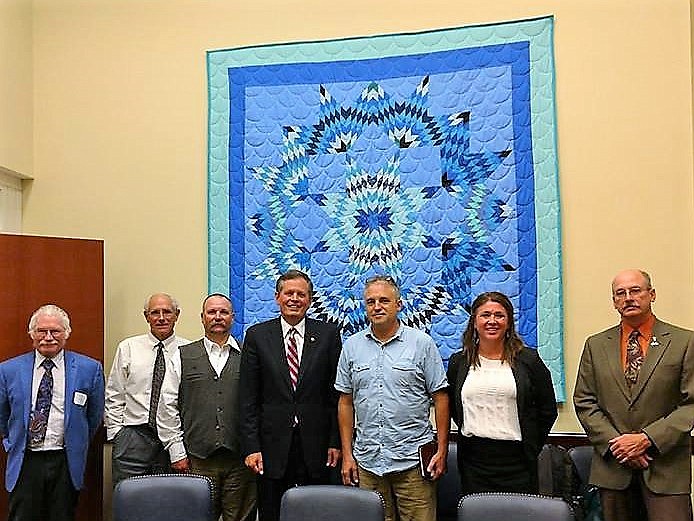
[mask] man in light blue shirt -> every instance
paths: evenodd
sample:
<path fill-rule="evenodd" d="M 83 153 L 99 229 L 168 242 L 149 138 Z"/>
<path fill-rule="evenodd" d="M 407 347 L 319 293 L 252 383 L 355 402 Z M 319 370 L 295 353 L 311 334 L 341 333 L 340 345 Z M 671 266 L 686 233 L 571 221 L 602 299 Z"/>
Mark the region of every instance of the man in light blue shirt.
<path fill-rule="evenodd" d="M 401 520 L 434 521 L 436 517 L 436 497 L 435 480 L 445 473 L 450 419 L 446 389 L 447 381 L 441 357 L 431 337 L 419 330 L 400 324 L 398 314 L 402 307 L 399 288 L 391 277 L 377 276 L 368 280 L 364 291 L 365 305 L 370 328 L 354 335 L 346 341 L 339 360 L 335 388 L 341 393 L 338 408 L 338 419 L 343 452 L 342 475 L 343 483 L 379 491 L 386 502 L 386 521 L 396 520 L 395 507 Z M 433 400 L 437 434 L 437 449 L 426 469 L 431 476 L 430 480 L 422 477 L 419 467 L 418 447 L 434 439 L 434 435 L 429 418 L 431 400 Z M 356 438 L 353 445 L 352 437 L 356 422 Z"/>

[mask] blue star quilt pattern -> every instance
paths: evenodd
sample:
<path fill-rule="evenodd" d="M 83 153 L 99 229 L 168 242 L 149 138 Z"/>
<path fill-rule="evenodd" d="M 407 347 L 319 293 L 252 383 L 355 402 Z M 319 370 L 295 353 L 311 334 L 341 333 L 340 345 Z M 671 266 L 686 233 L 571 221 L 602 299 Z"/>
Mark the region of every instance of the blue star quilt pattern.
<path fill-rule="evenodd" d="M 279 274 L 293 267 L 309 273 L 316 287 L 310 316 L 339 324 L 345 337 L 367 327 L 362 296 L 365 279 L 375 274 L 389 274 L 402 286 L 403 322 L 430 332 L 446 361 L 459 348 L 472 301 L 479 292 L 497 290 L 510 295 L 516 308 L 519 331 L 528 345 L 537 348 L 551 370 L 558 399 L 564 400 L 559 202 L 554 99 L 553 18 L 545 18 L 406 34 L 250 47 L 208 52 L 209 118 L 209 290 L 230 294 L 236 313 L 235 334 L 240 335 L 250 325 L 277 315 L 273 286 Z"/>

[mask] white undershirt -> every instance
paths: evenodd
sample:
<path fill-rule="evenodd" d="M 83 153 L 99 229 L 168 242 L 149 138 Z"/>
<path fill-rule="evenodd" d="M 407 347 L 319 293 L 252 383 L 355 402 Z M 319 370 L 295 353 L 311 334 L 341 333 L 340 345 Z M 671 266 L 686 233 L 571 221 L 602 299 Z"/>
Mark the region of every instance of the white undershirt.
<path fill-rule="evenodd" d="M 461 394 L 463 417 L 462 435 L 479 437 L 500 440 L 522 440 L 516 399 L 517 395 L 516 383 L 510 366 L 502 361 L 487 359 L 480 356 L 480 367 L 471 367 L 461 390 Z"/>

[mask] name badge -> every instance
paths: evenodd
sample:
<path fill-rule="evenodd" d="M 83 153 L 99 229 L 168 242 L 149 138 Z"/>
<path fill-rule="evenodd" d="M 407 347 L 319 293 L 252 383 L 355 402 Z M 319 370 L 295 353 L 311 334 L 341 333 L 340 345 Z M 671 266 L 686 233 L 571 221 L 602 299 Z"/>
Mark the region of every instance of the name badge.
<path fill-rule="evenodd" d="M 84 393 L 79 391 L 75 391 L 73 398 L 73 403 L 79 406 L 84 406 L 87 402 L 87 395 Z"/>

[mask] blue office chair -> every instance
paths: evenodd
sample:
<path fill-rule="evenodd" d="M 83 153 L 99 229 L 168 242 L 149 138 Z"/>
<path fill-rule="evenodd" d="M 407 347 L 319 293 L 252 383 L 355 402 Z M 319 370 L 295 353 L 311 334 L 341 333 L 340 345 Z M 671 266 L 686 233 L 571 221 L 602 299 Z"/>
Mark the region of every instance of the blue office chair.
<path fill-rule="evenodd" d="M 128 478 L 118 483 L 113 493 L 113 521 L 214 521 L 214 517 L 212 497 L 213 489 L 211 480 L 203 476 L 174 474 L 161 474 L 159 475 L 143 476 Z"/>
<path fill-rule="evenodd" d="M 280 510 L 280 521 L 378 521 L 384 521 L 384 505 L 382 497 L 377 492 L 343 485 L 306 485 L 292 488 L 286 491 L 282 498 Z"/>
<path fill-rule="evenodd" d="M 437 488 L 437 521 L 455 521 L 457 516 L 457 506 L 462 494 L 460 476 L 458 471 L 457 456 L 457 443 L 450 440 L 447 461 L 447 473 L 438 479 Z"/>
<path fill-rule="evenodd" d="M 560 499 L 546 496 L 510 493 L 482 493 L 463 496 L 458 506 L 458 521 L 556 521 L 575 521 L 573 512 L 567 503 Z"/>

